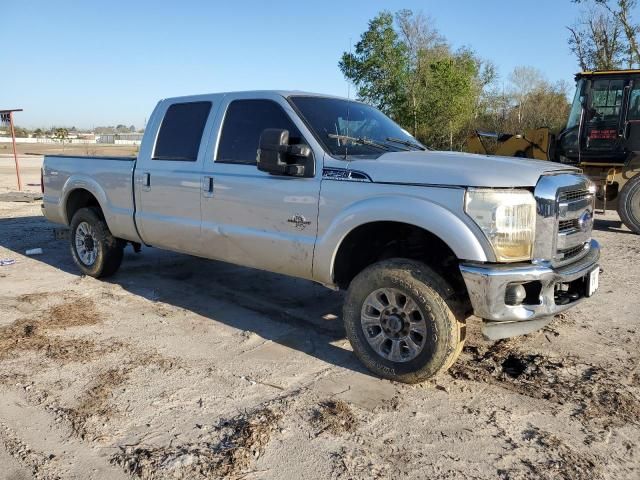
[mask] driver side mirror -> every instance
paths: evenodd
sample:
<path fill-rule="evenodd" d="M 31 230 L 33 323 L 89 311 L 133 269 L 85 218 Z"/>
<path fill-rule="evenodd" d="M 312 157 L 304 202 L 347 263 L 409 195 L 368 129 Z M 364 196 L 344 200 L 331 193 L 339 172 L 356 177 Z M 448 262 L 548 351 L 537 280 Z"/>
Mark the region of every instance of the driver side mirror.
<path fill-rule="evenodd" d="M 311 150 L 309 146 L 301 144 L 289 145 L 289 131 L 281 129 L 265 129 L 260 136 L 259 147 L 257 154 L 257 168 L 262 171 L 277 175 L 281 175 L 303 177 L 313 177 L 315 173 L 315 164 Z"/>

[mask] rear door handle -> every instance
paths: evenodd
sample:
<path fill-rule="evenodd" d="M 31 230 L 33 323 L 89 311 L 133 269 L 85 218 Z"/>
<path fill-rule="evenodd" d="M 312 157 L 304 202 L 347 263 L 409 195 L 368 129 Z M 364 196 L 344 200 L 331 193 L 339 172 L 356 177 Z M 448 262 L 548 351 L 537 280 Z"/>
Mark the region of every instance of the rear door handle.
<path fill-rule="evenodd" d="M 148 191 L 149 189 L 150 191 L 151 184 L 150 173 L 148 172 L 144 172 L 142 182 L 144 190 Z"/>
<path fill-rule="evenodd" d="M 211 176 L 204 176 L 202 180 L 202 184 L 203 196 L 206 197 L 213 197 L 214 191 L 214 178 Z"/>

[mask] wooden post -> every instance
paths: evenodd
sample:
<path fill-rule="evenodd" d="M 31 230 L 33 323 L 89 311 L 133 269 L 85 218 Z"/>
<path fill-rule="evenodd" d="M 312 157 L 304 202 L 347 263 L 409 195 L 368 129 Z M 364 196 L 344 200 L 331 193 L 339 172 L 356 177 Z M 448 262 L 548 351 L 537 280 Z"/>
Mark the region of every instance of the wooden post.
<path fill-rule="evenodd" d="M 9 117 L 11 133 L 12 137 L 13 151 L 17 178 L 18 188 L 19 191 L 22 191 L 22 183 L 20 174 L 19 163 L 17 155 L 16 146 L 15 133 L 13 121 L 13 112 L 9 112 Z"/>

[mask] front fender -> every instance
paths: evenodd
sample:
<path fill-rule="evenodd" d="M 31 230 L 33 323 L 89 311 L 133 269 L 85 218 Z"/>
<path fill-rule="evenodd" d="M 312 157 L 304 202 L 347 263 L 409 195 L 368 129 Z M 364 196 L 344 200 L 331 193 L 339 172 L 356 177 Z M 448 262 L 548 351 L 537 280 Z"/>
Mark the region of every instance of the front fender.
<path fill-rule="evenodd" d="M 335 258 L 342 243 L 349 233 L 359 226 L 374 222 L 386 221 L 401 222 L 419 227 L 438 237 L 451 248 L 458 259 L 467 261 L 490 262 L 496 261 L 491 248 L 479 228 L 461 211 L 457 214 L 441 205 L 421 197 L 398 195 L 384 195 L 357 201 L 341 211 L 334 217 L 323 233 L 319 233 L 316 245 L 313 266 L 313 276 L 315 280 L 326 285 L 334 285 L 333 275 Z M 452 192 L 447 193 L 452 196 Z"/>

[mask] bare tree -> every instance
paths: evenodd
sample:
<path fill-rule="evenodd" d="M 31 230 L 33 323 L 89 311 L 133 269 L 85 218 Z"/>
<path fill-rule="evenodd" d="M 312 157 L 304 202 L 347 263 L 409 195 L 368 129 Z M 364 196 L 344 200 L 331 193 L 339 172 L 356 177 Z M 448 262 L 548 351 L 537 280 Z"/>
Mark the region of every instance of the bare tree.
<path fill-rule="evenodd" d="M 567 100 L 568 84 L 564 83 L 550 83 L 541 71 L 529 66 L 521 66 L 515 68 L 508 78 L 508 83 L 503 86 L 494 85 L 483 94 L 482 109 L 476 120 L 475 128 L 504 133 L 523 133 L 527 130 L 543 127 L 548 127 L 553 131 L 558 131 L 565 126 L 568 113 L 569 105 Z"/>
<path fill-rule="evenodd" d="M 619 20 L 623 28 L 628 43 L 629 51 L 629 67 L 640 64 L 640 52 L 637 37 L 640 30 L 639 26 L 632 21 L 630 11 L 637 6 L 637 0 L 617 0 L 616 4 L 618 9 L 612 8 L 610 3 L 605 0 L 597 0 L 597 2 L 604 6 L 607 10 Z"/>
<path fill-rule="evenodd" d="M 571 34 L 569 41 L 570 48 L 577 57 L 582 69 L 597 68 L 620 68 L 623 62 L 622 56 L 626 54 L 628 67 L 640 65 L 640 49 L 638 38 L 640 31 L 640 26 L 633 21 L 631 13 L 637 6 L 637 0 L 573 0 L 576 4 L 592 4 L 586 23 L 583 15 L 583 21 L 572 27 L 568 27 Z"/>
<path fill-rule="evenodd" d="M 587 57 L 586 46 L 585 47 L 586 40 L 582 30 L 577 26 L 570 26 L 566 28 L 571 32 L 571 36 L 568 42 L 571 50 L 576 56 L 579 64 L 582 71 L 585 71 L 589 69 L 588 65 L 589 61 Z"/>
<path fill-rule="evenodd" d="M 583 13 L 581 19 L 571 27 L 567 27 L 571 34 L 569 41 L 570 48 L 577 58 L 581 68 L 585 70 L 595 69 L 600 70 L 616 69 L 621 67 L 626 49 L 622 36 L 622 26 L 619 20 L 612 13 L 595 8 Z"/>
<path fill-rule="evenodd" d="M 524 113 L 526 109 L 530 94 L 537 88 L 541 86 L 545 81 L 541 72 L 533 67 L 522 66 L 514 68 L 509 78 L 511 85 L 511 95 L 515 102 L 515 109 L 517 116 L 517 127 L 520 131 L 524 122 Z"/>

